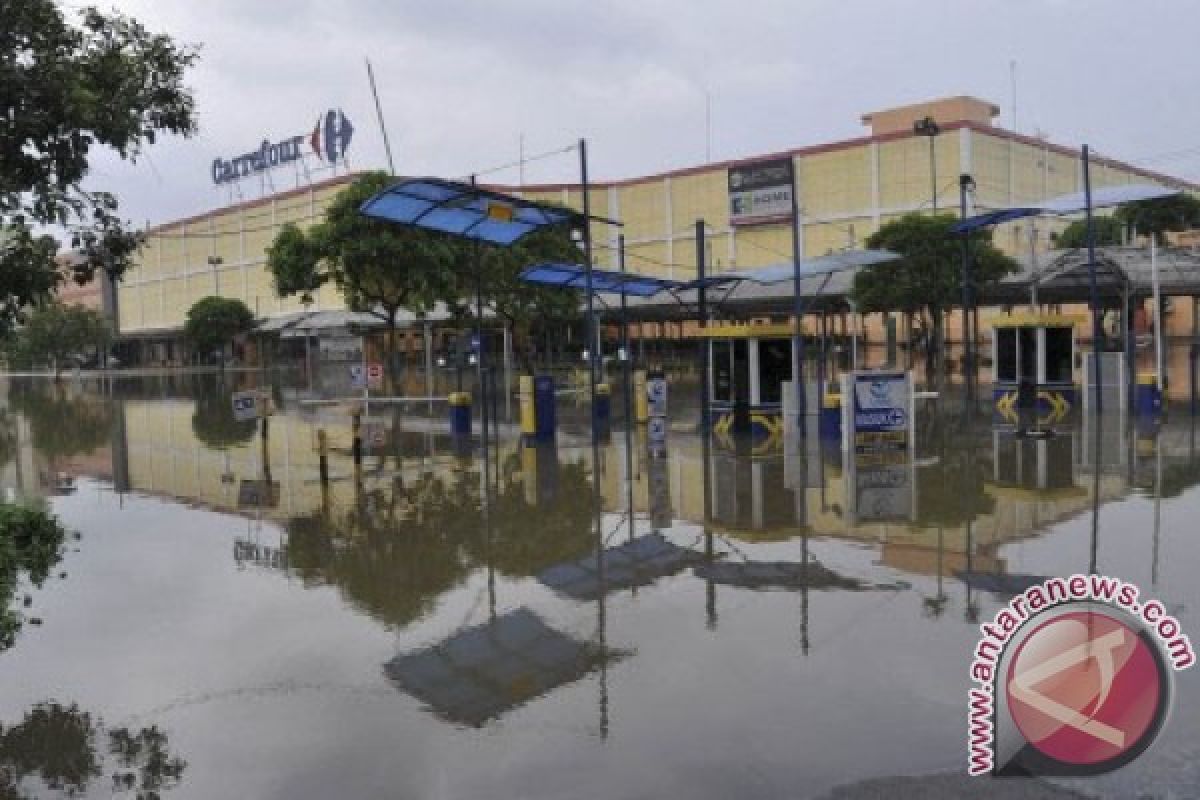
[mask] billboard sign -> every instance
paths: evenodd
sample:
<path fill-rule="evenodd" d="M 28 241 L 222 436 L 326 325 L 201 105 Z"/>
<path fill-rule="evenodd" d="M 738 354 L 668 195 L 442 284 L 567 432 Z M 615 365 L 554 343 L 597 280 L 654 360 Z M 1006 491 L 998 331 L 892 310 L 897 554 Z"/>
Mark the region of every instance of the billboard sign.
<path fill-rule="evenodd" d="M 913 393 L 911 379 L 907 373 L 898 371 L 857 371 L 843 378 L 844 416 L 843 434 L 847 453 L 853 456 L 855 464 L 859 466 L 892 466 L 908 461 L 911 446 L 912 398 Z"/>
<path fill-rule="evenodd" d="M 216 158 L 211 165 L 211 176 L 214 184 L 219 185 L 232 182 L 264 172 L 273 168 L 296 162 L 304 157 L 303 144 L 307 141 L 310 148 L 317 157 L 331 164 L 343 160 L 355 129 L 341 109 L 330 109 L 319 116 L 315 127 L 311 133 L 290 136 L 276 142 L 266 139 L 252 151 L 230 158 Z"/>
<path fill-rule="evenodd" d="M 730 206 L 730 223 L 734 225 L 776 221 L 789 218 L 792 213 L 794 186 L 793 162 L 790 157 L 776 159 L 731 167 L 728 171 L 728 186 Z"/>

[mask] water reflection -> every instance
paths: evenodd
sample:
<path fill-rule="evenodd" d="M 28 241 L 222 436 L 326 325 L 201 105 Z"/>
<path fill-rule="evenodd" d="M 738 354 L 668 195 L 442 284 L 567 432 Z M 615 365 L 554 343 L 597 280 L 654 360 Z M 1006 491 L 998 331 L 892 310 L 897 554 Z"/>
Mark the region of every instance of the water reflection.
<path fill-rule="evenodd" d="M 154 800 L 180 784 L 187 766 L 183 759 L 170 753 L 168 736 L 156 726 L 133 729 L 126 727 L 106 729 L 100 721 L 74 704 L 66 705 L 55 702 L 42 702 L 29 709 L 18 724 L 0 725 L 0 798 L 43 797 L 48 791 L 68 797 L 84 794 L 103 775 L 111 777 L 111 796 L 130 794 L 140 800 Z"/>
<path fill-rule="evenodd" d="M 838 443 L 787 436 L 771 444 L 710 440 L 680 425 L 661 441 L 616 425 L 611 441 L 593 451 L 585 431 L 564 430 L 553 444 L 527 447 L 505 426 L 484 470 L 480 455 L 464 457 L 435 415 L 379 415 L 383 443 L 354 466 L 347 408 L 296 404 L 285 391 L 268 431 L 232 421 L 227 394 L 254 381 L 244 376 L 223 383 L 188 380 L 106 393 L 78 387 L 15 386 L 0 426 L 0 471 L 8 488 L 18 489 L 16 472 L 70 475 L 82 489 L 55 502 L 77 510 L 116 487 L 134 531 L 110 532 L 103 549 L 123 553 L 126 572 L 105 591 L 121 598 L 124 582 L 171 575 L 170 600 L 154 611 L 154 628 L 202 638 L 220 618 L 223 638 L 242 625 L 256 630 L 241 652 L 221 638 L 197 658 L 215 677 L 158 678 L 165 688 L 143 707 L 174 709 L 178 697 L 226 697 L 268 737 L 293 735 L 293 708 L 328 716 L 344 745 L 410 774 L 427 762 L 476 783 L 418 787 L 412 793 L 552 795 L 560 783 L 523 780 L 555 772 L 535 757 L 512 768 L 498 750 L 540 751 L 613 786 L 612 796 L 634 796 L 647 777 L 687 772 L 690 760 L 668 745 L 683 729 L 702 749 L 729 753 L 762 775 L 762 797 L 789 793 L 799 758 L 817 794 L 843 783 L 842 796 L 863 796 L 881 776 L 954 768 L 962 752 L 960 684 L 976 621 L 1034 580 L 1095 566 L 1159 584 L 1172 610 L 1198 601 L 1178 577 L 1195 550 L 1180 534 L 1200 480 L 1195 423 L 1177 412 L 1160 428 L 1140 428 L 1128 419 L 1083 420 L 1037 437 L 961 410 L 953 397 L 923 409 L 915 454 L 887 464 L 851 464 Z M 256 685 L 326 687 L 344 679 L 371 709 L 319 692 L 311 707 L 287 689 L 267 698 L 251 692 Z M 171 722 L 204 732 L 194 753 L 222 752 L 216 725 L 199 702 Z M 80 433 L 74 455 L 59 440 L 50 413 L 92 419 L 105 436 Z M 613 775 L 585 722 L 599 708 L 600 729 L 631 774 Z M 56 626 L 46 626 L 44 658 L 66 659 Z M 21 484 L 27 494 L 51 495 L 60 480 L 38 478 Z M 13 684 L 1 696 L 21 710 L 36 701 Z M 956 787 L 953 782 L 914 778 L 908 792 Z M 237 604 L 229 619 L 207 608 L 219 593 Z M 76 597 L 55 614 L 64 621 L 87 618 Z M 328 482 L 320 480 L 318 432 L 328 441 Z M 731 785 L 688 786 L 698 796 L 728 796 Z M 773 730 L 780 753 L 746 743 Z M 277 752 L 262 759 L 264 772 L 295 763 Z M 357 774 L 343 777 L 347 794 L 369 793 Z M 899 728 L 928 744 L 920 751 L 893 736 Z M 215 520 L 220 532 L 196 533 L 196 519 Z M 126 680 L 110 674 L 96 691 Z M 29 582 L 28 568 L 7 585 Z M 136 662 L 127 681 L 142 680 Z"/>

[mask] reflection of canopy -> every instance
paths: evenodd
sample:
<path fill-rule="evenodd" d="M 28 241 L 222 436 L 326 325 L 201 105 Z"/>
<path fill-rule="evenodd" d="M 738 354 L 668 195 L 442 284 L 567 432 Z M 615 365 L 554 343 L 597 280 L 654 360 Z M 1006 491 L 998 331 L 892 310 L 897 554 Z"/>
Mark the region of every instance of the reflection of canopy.
<path fill-rule="evenodd" d="M 1013 596 L 1021 593 L 1034 586 L 1040 585 L 1047 580 L 1046 576 L 1019 574 L 1006 574 L 962 571 L 955 573 L 957 577 L 973 589 L 990 592 L 998 595 Z"/>
<path fill-rule="evenodd" d="M 359 211 L 366 216 L 401 225 L 435 231 L 500 245 L 509 245 L 536 229 L 580 219 L 581 215 L 568 209 L 545 205 L 468 184 L 432 178 L 421 178 L 401 181 L 387 188 L 365 202 Z"/>
<path fill-rule="evenodd" d="M 703 557 L 699 553 L 674 545 L 659 533 L 655 532 L 631 540 L 617 547 L 605 549 L 603 556 L 604 578 L 602 583 L 598 571 L 597 559 L 595 553 L 581 560 L 554 565 L 538 573 L 537 580 L 544 585 L 578 600 L 593 600 L 606 593 L 636 586 L 649 585 L 659 578 L 674 574 Z"/>
<path fill-rule="evenodd" d="M 494 718 L 556 688 L 578 680 L 607 661 L 620 657 L 619 653 L 554 630 L 529 609 L 518 609 L 481 625 L 463 630 L 441 643 L 420 651 L 398 656 L 384 665 L 384 671 L 389 679 L 448 721 L 477 727 Z"/>
<path fill-rule="evenodd" d="M 785 589 L 837 589 L 850 590 L 889 589 L 902 588 L 898 585 L 878 585 L 843 576 L 814 561 L 810 561 L 806 567 L 803 563 L 778 561 L 772 562 L 748 561 L 743 562 L 722 561 L 693 567 L 693 571 L 697 577 L 719 584 L 748 589 L 780 588 Z"/>

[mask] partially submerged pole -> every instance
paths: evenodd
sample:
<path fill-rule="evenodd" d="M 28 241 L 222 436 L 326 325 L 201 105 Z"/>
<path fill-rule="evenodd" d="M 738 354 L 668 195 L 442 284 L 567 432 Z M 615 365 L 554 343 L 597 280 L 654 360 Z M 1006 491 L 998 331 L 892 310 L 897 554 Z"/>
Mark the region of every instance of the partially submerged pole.
<path fill-rule="evenodd" d="M 1089 146 L 1085 144 L 1082 148 L 1082 174 L 1084 186 L 1086 222 L 1086 236 L 1088 260 L 1089 287 L 1092 321 L 1094 377 L 1096 387 L 1095 406 L 1098 413 L 1103 411 L 1101 348 L 1103 337 L 1100 302 L 1096 271 L 1095 254 L 1095 237 L 1090 174 Z"/>
<path fill-rule="evenodd" d="M 578 142 L 582 198 L 582 240 L 584 248 L 586 308 L 586 336 L 589 359 L 589 398 L 593 409 L 596 401 L 598 353 L 598 342 L 594 303 L 592 250 L 590 204 L 590 190 L 586 140 L 581 138 Z M 594 412 L 592 418 L 593 445 L 596 437 L 596 422 Z"/>
<path fill-rule="evenodd" d="M 793 375 L 797 396 L 797 426 L 802 435 L 805 429 L 806 405 L 806 392 L 804 384 L 804 362 L 803 321 L 804 304 L 802 294 L 799 208 L 796 187 L 794 164 L 791 164 L 791 192 L 790 203 L 792 235 L 791 247 L 793 264 L 793 296 L 794 330 L 792 343 L 794 371 Z"/>
<path fill-rule="evenodd" d="M 1156 386 L 1161 397 L 1164 390 L 1165 380 L 1165 371 L 1162 318 L 1162 303 L 1157 256 L 1157 247 L 1156 236 L 1152 233 L 1150 237 L 1150 251 L 1154 309 L 1154 335 L 1156 378 Z"/>
<path fill-rule="evenodd" d="M 973 395 L 974 338 L 971 329 L 971 318 L 970 311 L 972 300 L 970 282 L 970 240 L 969 233 L 964 231 L 962 235 L 961 260 L 962 322 L 962 333 L 964 352 L 964 383 L 969 400 Z M 974 187 L 974 181 L 970 175 L 962 174 L 959 179 L 960 189 L 960 216 L 963 221 L 967 218 L 967 196 L 969 188 Z"/>
<path fill-rule="evenodd" d="M 695 235 L 699 325 L 698 339 L 700 344 L 700 359 L 701 430 L 708 430 L 710 423 L 709 370 L 709 341 L 704 337 L 707 324 L 706 261 L 705 234 L 705 223 L 703 219 L 697 219 L 695 223 Z"/>

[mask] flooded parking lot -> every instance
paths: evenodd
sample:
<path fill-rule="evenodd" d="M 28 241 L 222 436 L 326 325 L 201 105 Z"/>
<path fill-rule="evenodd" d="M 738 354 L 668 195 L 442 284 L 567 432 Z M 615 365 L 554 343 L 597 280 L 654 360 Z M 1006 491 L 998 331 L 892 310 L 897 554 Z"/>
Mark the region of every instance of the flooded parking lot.
<path fill-rule="evenodd" d="M 1176 674 L 1174 710 L 1160 739 L 1138 762 L 1102 778 L 966 782 L 966 695 L 979 626 L 1033 581 L 1088 571 L 1121 577 L 1159 599 L 1190 633 L 1196 629 L 1200 463 L 1196 419 L 1179 405 L 1159 428 L 1121 414 L 1064 422 L 1047 438 L 1027 437 L 949 394 L 926 403 L 917 419 L 915 458 L 875 471 L 849 470 L 838 443 L 776 435 L 750 440 L 717 432 L 707 443 L 686 420 L 673 421 L 664 444 L 617 421 L 608 439 L 593 450 L 580 410 L 566 406 L 556 441 L 527 447 L 505 419 L 492 449 L 450 438 L 443 408 L 377 412 L 361 469 L 354 466 L 345 409 L 301 403 L 308 394 L 286 383 L 270 387 L 278 409 L 267 430 L 233 419 L 230 393 L 260 384 L 257 373 L 95 381 L 9 380 L 3 424 L 3 485 L 8 493 L 48 505 L 72 533 L 60 557 L 3 584 L 17 616 L 10 645 L 0 655 L 0 768 L 34 796 L 47 786 L 102 797 L 129 780 L 172 797 L 938 797 L 1197 796 L 1200 689 L 1194 670 Z M 325 432 L 329 482 L 321 482 L 319 436 Z M 30 747 L 50 730 L 54 748 Z"/>

